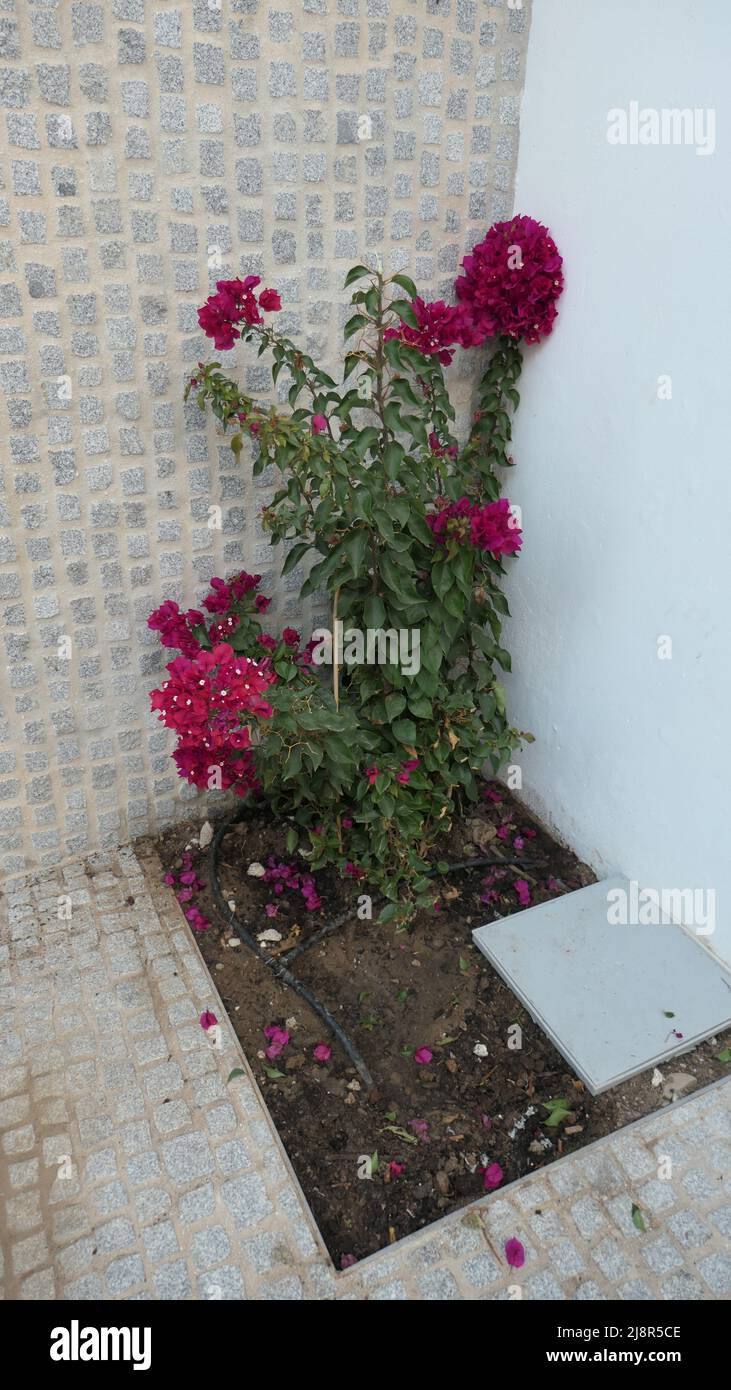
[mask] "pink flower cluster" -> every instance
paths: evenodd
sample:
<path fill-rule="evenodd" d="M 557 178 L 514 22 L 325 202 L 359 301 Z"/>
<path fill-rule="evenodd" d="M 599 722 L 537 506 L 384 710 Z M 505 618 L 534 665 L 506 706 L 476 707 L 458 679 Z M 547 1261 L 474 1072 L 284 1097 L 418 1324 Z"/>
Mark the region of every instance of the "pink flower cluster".
<path fill-rule="evenodd" d="M 436 540 L 445 545 L 453 541 L 470 544 L 477 549 L 488 551 L 495 556 L 515 554 L 522 545 L 522 534 L 511 511 L 508 499 L 504 498 L 482 505 L 463 496 L 458 502 L 446 503 L 445 499 L 437 499 L 435 512 L 427 516 L 426 520 Z"/>
<path fill-rule="evenodd" d="M 243 716 L 270 718 L 272 710 L 264 696 L 274 677 L 263 666 L 235 653 L 227 643 L 220 643 L 211 651 L 201 650 L 192 659 L 181 655 L 166 666 L 171 678 L 151 693 L 151 705 L 166 726 L 175 730 L 178 736 L 178 746 L 173 755 L 181 775 L 198 787 L 232 788 L 239 795 L 246 795 L 256 784 L 249 750 L 251 742 L 248 726 L 241 722 Z"/>
<path fill-rule="evenodd" d="M 428 441 L 429 447 L 432 453 L 439 457 L 448 457 L 451 459 L 456 459 L 458 454 L 458 448 L 456 445 L 448 446 L 442 445 L 437 434 L 433 430 L 428 437 Z"/>
<path fill-rule="evenodd" d="M 530 343 L 536 343 L 551 332 L 557 313 L 556 303 L 563 289 L 562 258 L 547 228 L 530 217 L 518 215 L 508 221 L 494 224 L 485 237 L 462 262 L 464 274 L 455 281 L 456 294 L 476 345 L 487 338 L 499 334 Z"/>
<path fill-rule="evenodd" d="M 211 295 L 197 313 L 199 324 L 207 336 L 213 338 L 215 347 L 218 351 L 231 349 L 241 334 L 236 325 L 242 322 L 251 325 L 263 323 L 259 310 L 274 311 L 281 309 L 281 301 L 278 292 L 272 289 L 265 289 L 258 295 L 258 303 L 253 291 L 260 282 L 260 276 L 250 275 L 244 279 L 222 280 L 217 282 L 215 295 Z"/>
<path fill-rule="evenodd" d="M 409 783 L 411 775 L 419 766 L 419 758 L 414 758 L 404 762 L 401 766 L 400 770 L 396 775 L 396 781 L 404 786 Z"/>
<path fill-rule="evenodd" d="M 264 1029 L 264 1036 L 269 1040 L 269 1044 L 265 1050 L 265 1055 L 271 1062 L 281 1053 L 283 1049 L 290 1041 L 290 1033 L 285 1029 L 280 1028 L 278 1025 L 270 1025 Z"/>
<path fill-rule="evenodd" d="M 203 601 L 203 605 L 209 613 L 224 613 L 259 585 L 261 579 L 261 575 L 250 575 L 244 570 L 226 581 L 218 577 L 211 578 L 211 591 Z M 271 601 L 258 594 L 255 605 L 260 612 L 260 599 L 267 608 Z"/>
<path fill-rule="evenodd" d="M 272 601 L 256 591 L 262 577 L 242 571 L 225 580 L 215 576 L 201 606 L 207 613 L 192 609 L 183 613 L 175 601 L 166 601 L 148 617 L 148 626 L 159 634 L 163 646 L 178 648 L 183 655 L 167 667 L 173 679 L 151 694 L 152 708 L 166 712 L 159 717 L 179 734 L 178 747 L 173 755 L 180 775 L 200 788 L 232 789 L 241 796 L 258 786 L 253 770 L 249 733 L 237 715 L 258 714 L 265 718 L 272 712 L 268 704 L 256 704 L 256 696 L 278 679 L 267 654 L 280 648 L 280 639 L 252 630 L 250 642 L 263 648 L 256 662 L 235 653 L 228 643 L 244 621 L 257 623 Z M 288 627 L 281 634 L 289 659 L 305 670 L 312 668 L 312 642 L 300 650 L 300 633 Z M 218 673 L 214 670 L 226 650 L 231 654 Z M 199 637 L 212 645 L 217 657 L 200 643 Z M 217 769 L 221 780 L 209 780 Z M 206 613 L 216 619 L 206 626 Z"/>
<path fill-rule="evenodd" d="M 317 910 L 321 905 L 321 900 L 317 892 L 313 875 L 301 872 L 292 865 L 276 861 L 274 857 L 270 856 L 267 862 L 267 868 L 263 877 L 264 882 L 273 885 L 274 894 L 281 894 L 287 890 L 300 892 L 305 900 L 306 908 L 311 911 Z"/>
<path fill-rule="evenodd" d="M 493 904 L 499 900 L 500 894 L 495 885 L 506 876 L 507 870 L 503 868 L 495 868 L 489 870 L 482 880 L 483 891 L 480 897 L 480 901 L 487 905 Z"/>
<path fill-rule="evenodd" d="M 201 603 L 209 614 L 227 614 L 225 621 L 214 624 L 207 629 L 207 638 L 214 643 L 229 638 L 240 624 L 239 614 L 228 612 L 260 584 L 261 576 L 241 571 L 227 581 L 214 577 L 211 581 L 211 590 Z M 149 615 L 148 628 L 159 633 L 162 646 L 179 649 L 185 656 L 194 657 L 201 649 L 201 644 L 195 634 L 195 629 L 206 625 L 206 615 L 199 610 L 191 609 L 183 613 L 175 601 L 167 600 Z M 265 611 L 271 601 L 262 595 L 257 595 L 253 605 L 257 612 Z"/>
<path fill-rule="evenodd" d="M 415 348 L 425 356 L 437 355 L 442 365 L 448 365 L 452 362 L 454 345 L 472 346 L 475 335 L 468 315 L 461 306 L 451 306 L 440 300 L 427 303 L 419 296 L 411 301 L 411 307 L 417 321 L 417 328 L 402 322 L 399 328 L 388 328 L 384 334 L 384 340 L 397 338 L 406 344 Z"/>
<path fill-rule="evenodd" d="M 179 874 L 170 871 L 164 875 L 164 882 L 175 890 L 179 902 L 184 905 L 184 913 L 193 930 L 202 933 L 210 927 L 210 922 L 196 905 L 193 900 L 196 893 L 201 891 L 205 886 L 198 877 L 193 866 L 193 860 L 191 854 L 187 852 L 183 854 Z"/>
<path fill-rule="evenodd" d="M 148 619 L 148 626 L 151 630 L 159 632 L 162 645 L 166 647 L 177 648 L 186 656 L 194 656 L 200 649 L 200 643 L 194 635 L 192 629 L 204 622 L 204 615 L 196 610 L 189 610 L 183 614 L 176 602 L 169 600 L 151 613 Z"/>

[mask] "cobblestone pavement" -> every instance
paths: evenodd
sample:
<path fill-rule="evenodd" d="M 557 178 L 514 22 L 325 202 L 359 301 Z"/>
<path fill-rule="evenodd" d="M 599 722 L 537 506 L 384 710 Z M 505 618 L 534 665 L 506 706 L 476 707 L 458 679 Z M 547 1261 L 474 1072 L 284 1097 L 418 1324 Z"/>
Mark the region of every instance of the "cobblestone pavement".
<path fill-rule="evenodd" d="M 345 1272 L 334 1271 L 178 905 L 153 871 L 146 875 L 131 849 L 120 849 L 11 885 L 3 902 L 0 956 L 0 1185 L 5 1298 L 32 1299 L 577 1299 L 723 1299 L 731 1294 L 731 1078 L 480 1201 Z M 513 1235 L 524 1243 L 527 1261 L 519 1272 L 507 1268 L 502 1244 Z M 217 1040 L 203 1033 L 197 1018 L 208 1007 L 222 1021 Z M 632 1223 L 632 1203 L 640 1207 L 648 1227 L 643 1233 Z M 245 1073 L 228 1082 L 236 1066 Z"/>

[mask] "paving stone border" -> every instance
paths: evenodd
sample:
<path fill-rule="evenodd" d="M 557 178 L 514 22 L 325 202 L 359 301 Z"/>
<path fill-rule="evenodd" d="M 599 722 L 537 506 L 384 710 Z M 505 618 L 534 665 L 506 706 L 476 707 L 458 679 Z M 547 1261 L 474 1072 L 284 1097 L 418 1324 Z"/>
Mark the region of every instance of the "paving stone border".
<path fill-rule="evenodd" d="M 731 1293 L 731 1079 L 724 1080 L 437 1222 L 345 1272 L 335 1272 L 190 930 L 154 859 L 140 862 L 131 849 L 117 849 L 27 879 L 3 900 L 0 954 L 0 1198 L 2 1205 L 3 1296 L 8 1299 L 411 1299 L 726 1299 Z M 526 1264 L 520 1272 L 507 1269 L 502 1243 L 514 1235 L 526 1246 Z M 221 1027 L 213 1039 L 202 1032 L 197 1018 L 204 1008 L 214 1009 Z M 641 1233 L 630 1220 L 633 1201 L 643 1210 L 648 1229 Z M 670 1177 L 659 1177 L 660 1159 L 671 1162 Z M 244 1074 L 227 1083 L 234 1067 Z"/>

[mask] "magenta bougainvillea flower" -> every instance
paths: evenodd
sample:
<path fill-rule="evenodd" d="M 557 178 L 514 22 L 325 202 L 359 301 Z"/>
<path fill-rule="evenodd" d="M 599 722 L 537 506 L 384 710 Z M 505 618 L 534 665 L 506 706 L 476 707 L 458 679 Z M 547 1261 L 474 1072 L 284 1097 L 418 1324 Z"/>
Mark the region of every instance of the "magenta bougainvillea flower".
<path fill-rule="evenodd" d="M 433 1057 L 433 1053 L 427 1046 L 420 1046 L 413 1054 L 415 1062 L 419 1065 L 426 1065 L 432 1061 Z"/>
<path fill-rule="evenodd" d="M 262 320 L 259 308 L 269 311 L 281 309 L 281 302 L 278 292 L 266 288 L 259 296 L 258 303 L 253 291 L 260 282 L 260 276 L 249 275 L 243 280 L 217 281 L 216 291 L 198 311 L 198 323 L 207 336 L 213 338 L 216 350 L 230 350 L 241 335 L 237 325 L 242 322 L 248 325 L 261 324 Z"/>
<path fill-rule="evenodd" d="M 556 303 L 563 289 L 562 258 L 547 228 L 530 217 L 519 215 L 508 221 L 494 224 L 485 237 L 462 262 L 463 275 L 455 281 L 456 295 L 477 343 L 496 335 L 504 335 L 530 343 L 536 343 L 551 332 L 557 314 Z"/>
<path fill-rule="evenodd" d="M 531 893 L 529 885 L 525 879 L 520 878 L 515 880 L 514 887 L 519 902 L 521 906 L 528 906 L 531 901 Z"/>
<path fill-rule="evenodd" d="M 193 931 L 200 933 L 207 931 L 210 927 L 210 923 L 197 906 L 193 906 L 185 912 L 186 919 L 188 920 Z"/>
<path fill-rule="evenodd" d="M 456 459 L 458 452 L 458 448 L 456 445 L 446 446 L 441 444 L 438 435 L 432 431 L 428 437 L 428 441 L 429 447 L 432 453 L 440 457 L 447 457 L 452 459 Z"/>
<path fill-rule="evenodd" d="M 322 414 L 315 414 L 312 418 L 311 425 L 312 433 L 317 434 L 324 432 L 328 429 L 328 424 L 327 417 Z"/>
<path fill-rule="evenodd" d="M 415 771 L 419 765 L 419 758 L 414 758 L 403 763 L 400 770 L 396 775 L 396 781 L 404 785 L 408 783 L 410 779 L 411 773 Z"/>
<path fill-rule="evenodd" d="M 278 311 L 282 308 L 280 294 L 275 290 L 268 288 L 261 292 L 259 296 L 259 306 L 266 312 Z"/>
<path fill-rule="evenodd" d="M 435 500 L 436 511 L 426 516 L 426 520 L 436 540 L 443 545 L 468 543 L 480 550 L 485 550 L 497 556 L 503 554 L 514 554 L 521 548 L 522 534 L 507 498 L 481 505 L 465 496 L 458 501 L 449 504 L 442 498 Z"/>
<path fill-rule="evenodd" d="M 343 1270 L 347 1269 L 353 1266 L 357 1263 L 357 1258 L 353 1253 L 342 1254 L 340 1261 L 340 1268 Z"/>
<path fill-rule="evenodd" d="M 421 1118 L 417 1118 L 409 1121 L 409 1126 L 421 1141 L 427 1143 L 429 1136 L 429 1129 L 428 1122 Z"/>
<path fill-rule="evenodd" d="M 481 1169 L 483 1180 L 483 1186 L 486 1191 L 491 1191 L 500 1186 L 503 1180 L 503 1171 L 499 1164 L 495 1162 Z"/>
<path fill-rule="evenodd" d="M 418 296 L 410 304 L 417 322 L 417 327 L 402 323 L 399 328 L 388 328 L 384 334 L 384 340 L 398 338 L 408 345 L 415 348 L 425 356 L 437 355 L 442 365 L 449 365 L 453 359 L 455 345 L 469 346 L 474 333 L 470 317 L 461 306 L 451 306 L 440 300 L 428 303 Z"/>
<path fill-rule="evenodd" d="M 403 1175 L 406 1170 L 406 1164 L 393 1160 L 388 1163 L 388 1171 L 391 1179 L 396 1178 Z"/>
<path fill-rule="evenodd" d="M 264 1029 L 264 1036 L 270 1040 L 265 1052 L 266 1057 L 271 1061 L 279 1055 L 290 1040 L 290 1035 L 288 1031 L 279 1027 L 278 1025 L 271 1025 Z"/>
<path fill-rule="evenodd" d="M 208 788 L 212 764 L 218 769 L 221 789 L 230 788 L 239 795 L 246 795 L 256 784 L 249 751 L 251 741 L 247 725 L 241 721 L 247 715 L 269 718 L 273 710 L 263 696 L 273 680 L 273 672 L 234 652 L 230 645 L 221 642 L 211 650 L 201 650 L 192 658 L 181 655 L 168 665 L 169 679 L 151 693 L 151 706 L 165 726 L 174 729 L 178 736 L 178 745 L 173 755 L 181 775 L 197 787 Z"/>
<path fill-rule="evenodd" d="M 488 786 L 483 789 L 482 795 L 484 799 L 488 800 L 494 804 L 501 804 L 504 798 L 502 793 L 495 786 Z"/>
<path fill-rule="evenodd" d="M 322 903 L 316 888 L 314 876 L 308 873 L 302 873 L 292 865 L 277 861 L 274 857 L 270 855 L 263 878 L 264 882 L 272 885 L 275 893 L 280 895 L 286 891 L 299 891 L 303 897 L 308 910 L 318 910 Z"/>
<path fill-rule="evenodd" d="M 507 1240 L 504 1246 L 506 1258 L 509 1265 L 514 1268 L 521 1268 L 525 1262 L 525 1250 L 523 1244 L 516 1238 L 514 1237 Z"/>
<path fill-rule="evenodd" d="M 151 613 L 148 619 L 148 628 L 158 632 L 163 646 L 179 649 L 184 655 L 193 656 L 200 650 L 200 644 L 193 633 L 193 628 L 204 622 L 204 614 L 192 609 L 183 614 L 177 603 L 169 599 Z"/>
<path fill-rule="evenodd" d="M 316 1061 L 323 1063 L 329 1061 L 332 1055 L 332 1050 L 329 1045 L 320 1042 L 313 1050 L 313 1056 Z"/>
<path fill-rule="evenodd" d="M 211 1028 L 217 1025 L 218 1021 L 216 1016 L 211 1010 L 206 1010 L 201 1013 L 199 1021 L 201 1028 L 206 1031 Z"/>
<path fill-rule="evenodd" d="M 365 775 L 370 785 L 373 786 L 379 774 L 379 769 L 374 765 L 369 767 L 365 768 Z"/>
<path fill-rule="evenodd" d="M 213 577 L 210 582 L 210 592 L 203 600 L 203 607 L 210 613 L 226 613 L 228 609 L 258 586 L 261 580 L 261 575 L 252 575 L 245 571 L 242 571 L 228 580 L 224 580 L 219 577 Z"/>

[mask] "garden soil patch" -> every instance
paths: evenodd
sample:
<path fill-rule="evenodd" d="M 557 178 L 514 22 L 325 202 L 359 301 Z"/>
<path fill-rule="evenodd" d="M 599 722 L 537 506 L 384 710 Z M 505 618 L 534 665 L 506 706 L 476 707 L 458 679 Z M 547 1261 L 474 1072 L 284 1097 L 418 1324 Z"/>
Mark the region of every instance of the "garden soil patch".
<path fill-rule="evenodd" d="M 221 921 L 206 885 L 193 900 L 212 925 L 196 938 L 336 1266 L 351 1255 L 359 1259 L 478 1198 L 485 1191 L 483 1170 L 497 1164 L 506 1184 L 668 1103 L 649 1071 L 594 1099 L 471 941 L 472 928 L 521 909 L 515 879 L 525 881 L 534 904 L 594 881 L 593 873 L 558 843 L 515 801 L 504 793 L 502 803 L 481 805 L 464 824 L 455 827 L 436 857 L 458 862 L 476 854 L 517 855 L 511 841 L 525 829 L 532 832 L 520 847 L 531 868 L 510 866 L 491 884 L 497 900 L 481 902 L 487 869 L 471 869 L 434 880 L 439 912 L 421 912 L 406 931 L 379 922 L 359 919 L 357 909 L 362 886 L 325 870 L 315 876 L 322 907 L 310 912 L 299 890 L 273 891 L 273 883 L 247 873 L 252 861 L 266 866 L 270 857 L 306 872 L 306 863 L 285 852 L 285 828 L 263 818 L 240 822 L 223 840 L 220 877 L 225 897 L 235 902 L 237 918 L 255 935 L 274 929 L 283 939 L 266 947 L 274 952 L 300 943 L 329 921 L 351 908 L 347 922 L 292 963 L 293 972 L 323 1001 L 358 1047 L 374 1079 L 374 1090 L 366 1090 L 341 1047 L 299 997 L 273 975 Z M 728 1047 L 728 1037 L 703 1044 L 673 1063 L 674 1069 L 692 1075 L 691 1090 L 729 1071 L 717 1054 Z M 188 823 L 148 842 L 168 872 L 179 873 L 184 848 L 201 827 Z M 276 1058 L 267 1059 L 265 1027 L 286 1027 L 291 1039 Z M 208 879 L 207 852 L 192 850 L 199 879 Z M 333 1049 L 327 1062 L 315 1061 L 312 1050 L 323 1042 Z M 415 1058 L 423 1047 L 433 1056 L 421 1065 Z M 266 914 L 267 902 L 278 907 L 275 917 Z M 680 1017 L 667 1024 L 682 1031 Z"/>

